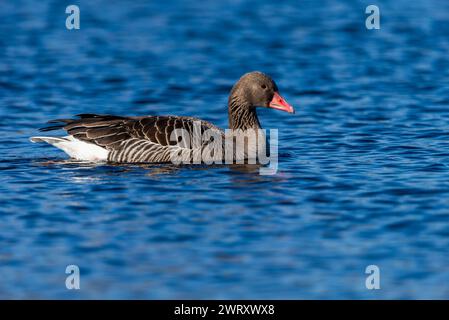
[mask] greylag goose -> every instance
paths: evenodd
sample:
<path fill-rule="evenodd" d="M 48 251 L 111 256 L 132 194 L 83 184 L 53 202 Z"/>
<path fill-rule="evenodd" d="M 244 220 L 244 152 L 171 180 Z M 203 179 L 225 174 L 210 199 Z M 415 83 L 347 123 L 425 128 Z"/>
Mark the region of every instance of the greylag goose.
<path fill-rule="evenodd" d="M 225 143 L 218 138 L 227 136 L 223 130 L 208 122 L 191 117 L 177 116 L 153 116 L 129 117 L 110 115 L 86 114 L 79 114 L 77 119 L 59 119 L 48 122 L 54 124 L 39 131 L 47 131 L 63 129 L 67 132 L 69 136 L 59 137 L 30 137 L 31 142 L 46 142 L 66 152 L 69 156 L 78 160 L 97 161 L 106 161 L 116 163 L 156 163 L 173 162 L 173 153 L 180 155 L 184 159 L 191 159 L 212 145 L 221 149 L 212 158 L 225 159 Z M 274 81 L 267 75 L 261 72 L 251 72 L 242 76 L 231 90 L 228 101 L 229 130 L 236 138 L 252 130 L 256 131 L 261 128 L 255 109 L 257 107 L 266 107 L 293 113 L 295 109 L 282 98 Z M 199 143 L 184 143 L 188 140 L 185 136 L 173 138 L 173 133 L 178 130 L 193 136 L 198 133 L 203 134 L 208 130 L 210 139 L 200 139 Z M 233 149 L 231 158 L 248 158 L 248 148 L 241 150 Z M 256 135 L 256 143 L 259 148 L 265 148 L 265 135 Z"/>

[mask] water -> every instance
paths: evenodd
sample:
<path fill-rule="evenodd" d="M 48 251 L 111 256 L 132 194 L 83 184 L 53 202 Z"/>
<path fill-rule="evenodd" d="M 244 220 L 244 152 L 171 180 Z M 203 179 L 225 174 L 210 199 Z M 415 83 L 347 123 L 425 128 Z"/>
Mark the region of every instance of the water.
<path fill-rule="evenodd" d="M 381 11 L 381 30 L 365 29 L 365 8 L 372 1 L 232 1 L 137 1 L 130 3 L 115 1 L 77 1 L 81 11 L 81 30 L 65 30 L 65 5 L 57 1 L 20 1 L 0 2 L 0 275 L 0 298 L 327 298 L 448 298 L 449 192 L 449 3 L 445 1 L 375 1 Z M 295 116 L 272 110 L 259 111 L 262 127 L 279 129 L 279 172 L 272 176 L 260 176 L 257 170 L 228 167 L 115 166 L 86 164 L 67 161 L 63 153 L 49 146 L 31 144 L 28 140 L 47 120 L 89 112 L 129 115 L 166 114 L 197 116 L 223 127 L 227 125 L 226 102 L 229 89 L 243 73 L 256 69 L 272 74 L 285 98 L 297 109 Z M 72 263 L 81 268 L 81 291 L 65 289 L 65 268 Z M 381 274 L 381 290 L 365 289 L 365 267 L 372 264 L 379 266 Z"/>

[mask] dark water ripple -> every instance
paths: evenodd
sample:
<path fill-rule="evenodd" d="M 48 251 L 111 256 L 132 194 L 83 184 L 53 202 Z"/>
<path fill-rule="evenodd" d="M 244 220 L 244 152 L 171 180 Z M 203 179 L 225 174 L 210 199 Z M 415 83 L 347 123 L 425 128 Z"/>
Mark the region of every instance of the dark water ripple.
<path fill-rule="evenodd" d="M 0 6 L 0 244 L 0 298 L 448 298 L 449 196 L 449 22 L 448 1 L 376 1 L 381 10 L 381 31 L 367 31 L 364 26 L 366 1 L 278 1 L 222 1 L 167 1 L 163 2 L 137 1 L 127 3 L 103 1 L 78 1 L 82 18 L 79 32 L 64 29 L 65 5 L 54 1 L 1 2 Z M 272 75 L 289 101 L 298 109 L 294 117 L 268 110 L 259 111 L 264 128 L 279 128 L 280 154 L 279 172 L 273 176 L 259 176 L 256 168 L 218 167 L 128 166 L 94 165 L 64 160 L 64 155 L 49 147 L 30 144 L 28 138 L 49 119 L 90 112 L 124 114 L 164 114 L 195 115 L 225 127 L 227 94 L 234 81 L 244 72 L 259 69 Z M 372 263 L 381 267 L 381 291 L 366 291 L 364 268 Z M 65 267 L 71 263 L 81 266 L 81 291 L 65 290 Z"/>

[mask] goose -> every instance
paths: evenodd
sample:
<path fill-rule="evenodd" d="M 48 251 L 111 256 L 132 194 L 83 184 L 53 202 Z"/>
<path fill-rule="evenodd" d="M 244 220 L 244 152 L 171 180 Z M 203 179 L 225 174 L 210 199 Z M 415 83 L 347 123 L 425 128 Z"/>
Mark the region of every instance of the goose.
<path fill-rule="evenodd" d="M 183 160 L 190 159 L 196 154 L 200 154 L 205 148 L 219 144 L 218 149 L 224 148 L 225 143 L 217 138 L 226 138 L 225 131 L 209 122 L 192 117 L 180 116 L 125 116 L 94 114 L 78 114 L 75 119 L 59 119 L 48 121 L 52 125 L 39 129 L 44 132 L 61 129 L 65 130 L 68 135 L 61 137 L 35 136 L 30 138 L 31 142 L 44 142 L 62 150 L 73 159 L 85 161 L 119 163 L 162 163 L 173 162 L 173 153 L 179 154 Z M 229 128 L 235 137 L 243 136 L 250 131 L 260 131 L 261 127 L 256 112 L 256 107 L 264 107 L 294 113 L 294 109 L 279 93 L 278 87 L 271 77 L 259 71 L 254 71 L 243 75 L 232 88 L 228 100 L 228 108 Z M 179 142 L 189 140 L 184 136 L 173 139 L 173 133 L 178 130 L 191 135 L 198 133 L 204 134 L 207 130 L 213 138 L 200 140 L 196 145 Z M 239 150 L 232 150 L 231 158 L 248 158 L 249 148 Z M 259 148 L 266 148 L 266 136 L 262 135 L 255 135 L 255 145 Z M 215 152 L 215 158 L 223 159 L 225 152 Z"/>

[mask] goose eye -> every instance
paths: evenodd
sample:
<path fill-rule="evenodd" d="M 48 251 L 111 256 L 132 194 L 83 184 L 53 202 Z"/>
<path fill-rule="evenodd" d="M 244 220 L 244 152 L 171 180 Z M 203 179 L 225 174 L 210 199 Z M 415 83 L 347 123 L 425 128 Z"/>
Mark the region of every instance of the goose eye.
<path fill-rule="evenodd" d="M 267 87 L 264 83 L 263 85 L 262 83 L 261 88 L 265 90 L 266 88 L 267 90 Z"/>

